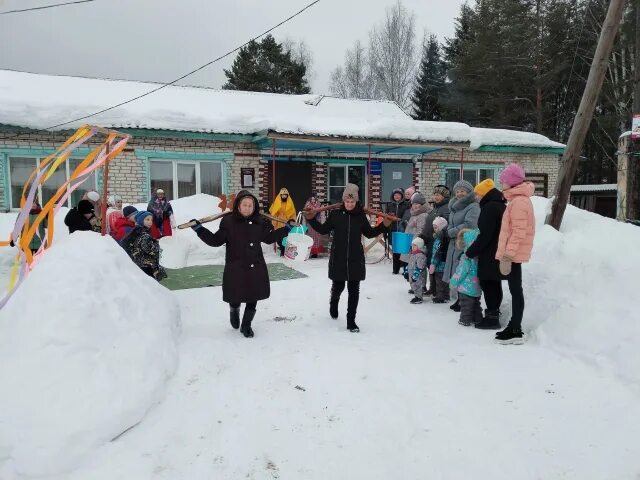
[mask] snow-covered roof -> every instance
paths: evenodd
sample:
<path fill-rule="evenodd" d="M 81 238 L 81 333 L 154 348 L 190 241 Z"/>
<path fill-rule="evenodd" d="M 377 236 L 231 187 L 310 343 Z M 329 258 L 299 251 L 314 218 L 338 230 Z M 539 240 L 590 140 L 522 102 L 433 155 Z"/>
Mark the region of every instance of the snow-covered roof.
<path fill-rule="evenodd" d="M 270 130 L 281 133 L 305 135 L 447 143 L 470 144 L 475 148 L 486 145 L 501 145 L 550 148 L 565 146 L 540 135 L 522 132 L 472 128 L 463 123 L 415 121 L 392 101 L 342 99 L 319 95 L 291 95 L 211 89 L 199 87 L 169 86 L 153 94 L 93 117 L 60 127 L 60 129 L 70 129 L 88 123 L 114 128 L 139 128 L 197 132 L 253 134 Z M 0 124 L 42 129 L 82 117 L 143 94 L 161 85 L 153 83 L 35 74 L 0 69 Z"/>
<path fill-rule="evenodd" d="M 598 192 L 613 191 L 617 191 L 617 184 L 593 184 L 589 185 L 571 185 L 571 192 Z"/>

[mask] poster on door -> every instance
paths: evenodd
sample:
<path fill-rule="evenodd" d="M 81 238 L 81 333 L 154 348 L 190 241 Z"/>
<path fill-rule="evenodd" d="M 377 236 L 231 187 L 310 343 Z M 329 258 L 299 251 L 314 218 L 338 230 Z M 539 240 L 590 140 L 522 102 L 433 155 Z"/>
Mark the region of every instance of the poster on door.
<path fill-rule="evenodd" d="M 400 171 L 394 171 L 393 170 L 392 175 L 393 180 L 402 180 L 402 172 Z"/>

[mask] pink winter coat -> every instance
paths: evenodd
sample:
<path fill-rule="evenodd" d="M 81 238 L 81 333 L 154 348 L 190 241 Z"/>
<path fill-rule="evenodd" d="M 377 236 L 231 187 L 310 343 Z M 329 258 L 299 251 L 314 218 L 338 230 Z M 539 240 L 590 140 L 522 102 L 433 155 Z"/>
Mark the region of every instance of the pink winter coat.
<path fill-rule="evenodd" d="M 530 260 L 535 232 L 535 221 L 532 203 L 530 197 L 534 194 L 535 188 L 534 183 L 525 182 L 502 192 L 508 203 L 502 221 L 497 251 L 495 259 L 500 260 L 505 255 L 516 263 L 524 263 Z"/>

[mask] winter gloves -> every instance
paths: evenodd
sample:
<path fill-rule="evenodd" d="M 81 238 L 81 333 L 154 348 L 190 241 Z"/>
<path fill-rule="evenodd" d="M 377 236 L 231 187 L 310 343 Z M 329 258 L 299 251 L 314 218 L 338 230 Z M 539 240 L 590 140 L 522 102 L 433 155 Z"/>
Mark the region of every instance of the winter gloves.
<path fill-rule="evenodd" d="M 504 276 L 508 276 L 511 272 L 512 268 L 512 260 L 509 256 L 504 255 L 500 261 L 499 266 L 500 273 Z"/>
<path fill-rule="evenodd" d="M 414 282 L 418 281 L 419 277 L 420 279 L 421 274 L 423 271 L 423 269 L 416 268 L 413 272 L 411 277 Z"/>
<path fill-rule="evenodd" d="M 431 275 L 435 274 L 436 267 L 435 264 L 432 264 L 429 268 L 429 274 Z"/>
<path fill-rule="evenodd" d="M 192 219 L 191 218 L 190 223 L 194 224 L 190 227 L 196 232 L 198 232 L 199 229 L 203 228 L 201 223 L 196 219 Z"/>

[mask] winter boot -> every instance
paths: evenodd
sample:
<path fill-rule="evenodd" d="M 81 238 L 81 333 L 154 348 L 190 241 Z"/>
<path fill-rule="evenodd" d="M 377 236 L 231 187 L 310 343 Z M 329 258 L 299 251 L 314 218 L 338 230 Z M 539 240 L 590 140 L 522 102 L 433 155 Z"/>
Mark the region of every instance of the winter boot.
<path fill-rule="evenodd" d="M 240 309 L 239 307 L 235 308 L 234 307 L 230 307 L 230 321 L 231 325 L 234 329 L 238 329 L 240 325 Z"/>
<path fill-rule="evenodd" d="M 408 294 L 413 295 L 414 295 L 414 291 L 413 289 L 409 289 L 408 292 Z"/>
<path fill-rule="evenodd" d="M 443 298 L 434 297 L 432 300 L 433 303 L 436 304 L 443 304 L 448 302 L 449 301 Z"/>
<path fill-rule="evenodd" d="M 338 306 L 339 301 L 339 297 L 335 297 L 333 295 L 330 299 L 330 308 L 329 312 L 332 319 L 337 319 L 339 315 Z"/>
<path fill-rule="evenodd" d="M 476 324 L 475 328 L 479 329 L 488 330 L 496 330 L 501 328 L 500 321 L 499 323 L 500 314 L 499 310 L 485 310 L 484 318 L 481 322 Z"/>
<path fill-rule="evenodd" d="M 495 342 L 504 345 L 520 345 L 524 344 L 524 335 L 520 327 L 512 327 L 510 323 L 504 330 L 496 334 Z"/>
<path fill-rule="evenodd" d="M 352 333 L 356 333 L 360 332 L 359 328 L 355 322 L 355 320 L 353 320 L 347 322 L 347 329 Z"/>
<path fill-rule="evenodd" d="M 460 312 L 461 308 L 460 306 L 459 299 L 454 303 L 449 308 L 455 312 Z"/>
<path fill-rule="evenodd" d="M 255 309 L 251 309 L 245 308 L 244 314 L 242 319 L 242 323 L 240 329 L 241 333 L 247 338 L 251 338 L 254 337 L 254 333 L 251 327 L 251 323 L 254 318 L 256 311 Z"/>
<path fill-rule="evenodd" d="M 410 301 L 411 304 L 422 304 L 423 302 L 424 301 L 420 298 L 416 296 L 411 300 Z"/>

